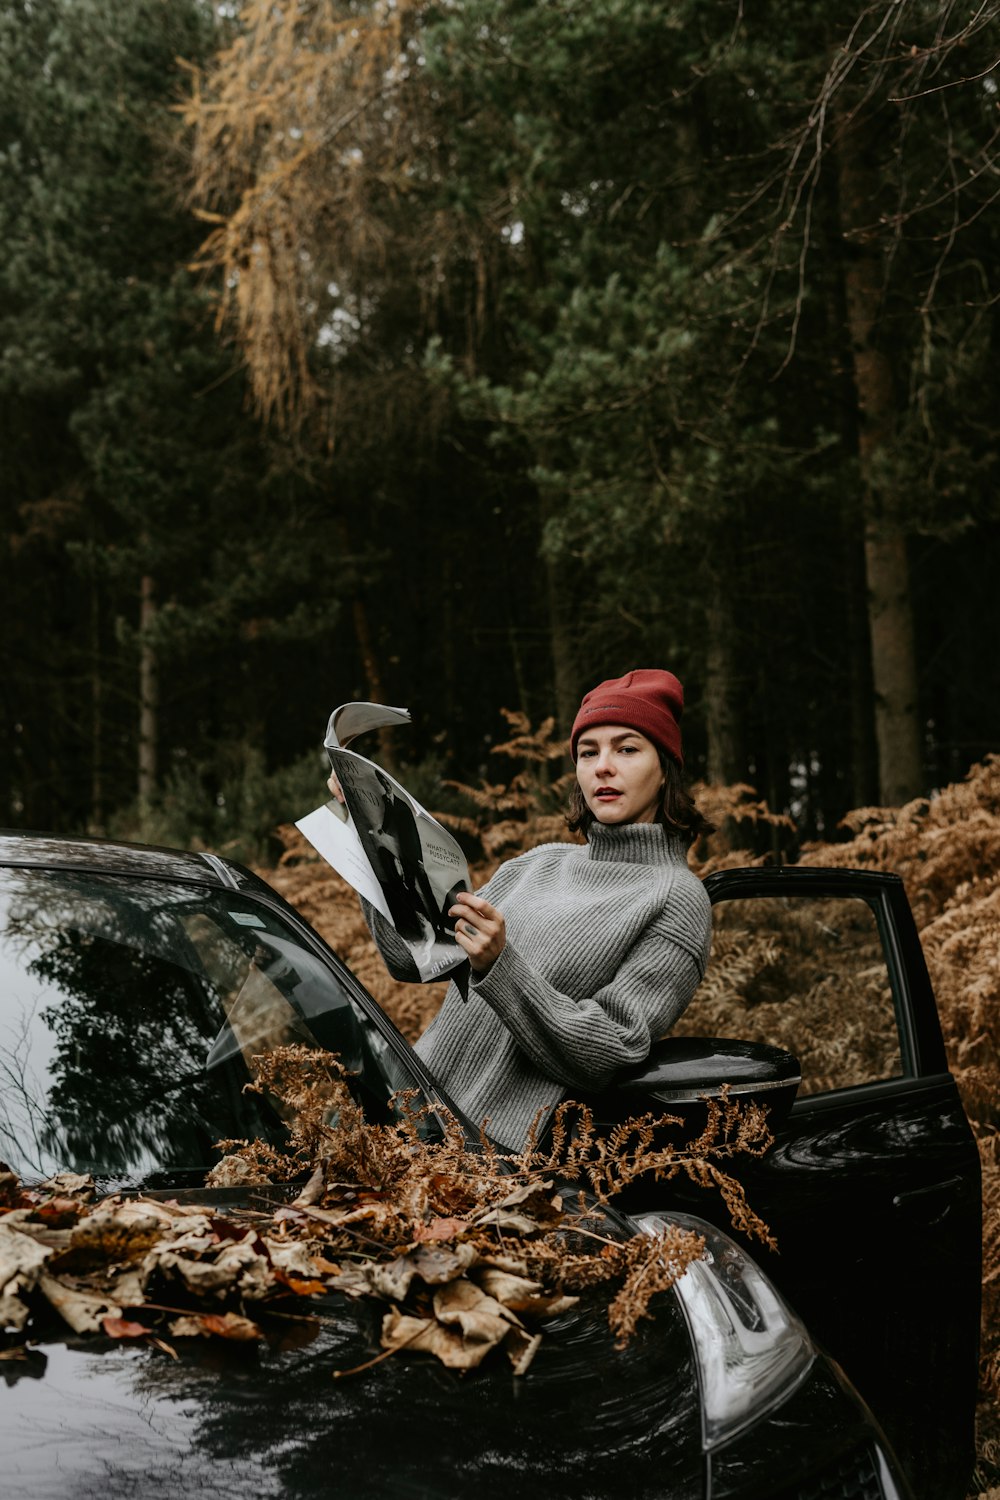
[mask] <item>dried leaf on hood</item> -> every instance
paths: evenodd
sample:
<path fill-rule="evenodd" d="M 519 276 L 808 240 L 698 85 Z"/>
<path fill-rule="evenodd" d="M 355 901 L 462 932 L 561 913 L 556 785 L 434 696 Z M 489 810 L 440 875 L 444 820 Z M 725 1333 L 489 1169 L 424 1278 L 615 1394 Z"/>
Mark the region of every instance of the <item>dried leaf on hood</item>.
<path fill-rule="evenodd" d="M 538 1233 L 542 1227 L 537 1220 L 525 1214 L 501 1208 L 494 1208 L 485 1212 L 474 1221 L 477 1227 L 489 1228 L 520 1236 L 528 1236 Z"/>
<path fill-rule="evenodd" d="M 206 1179 L 206 1185 L 215 1188 L 226 1188 L 256 1186 L 262 1186 L 270 1183 L 273 1179 L 264 1169 L 245 1157 L 234 1153 L 224 1156 L 211 1170 Z"/>
<path fill-rule="evenodd" d="M 475 1369 L 498 1342 L 466 1341 L 459 1333 L 446 1328 L 436 1318 L 418 1318 L 407 1315 L 394 1308 L 383 1319 L 381 1342 L 384 1349 L 393 1352 L 404 1349 L 432 1354 L 450 1369 Z M 505 1325 L 504 1336 L 509 1325 Z"/>
<path fill-rule="evenodd" d="M 91 1201 L 96 1195 L 96 1187 L 93 1177 L 89 1174 L 80 1174 L 69 1172 L 61 1172 L 41 1184 L 41 1188 L 55 1196 L 79 1199 L 83 1201 Z"/>
<path fill-rule="evenodd" d="M 407 1256 L 407 1260 L 412 1264 L 417 1275 L 427 1284 L 436 1285 L 451 1281 L 475 1264 L 478 1259 L 478 1252 L 473 1244 L 462 1243 L 449 1248 L 442 1245 L 422 1244 Z"/>
<path fill-rule="evenodd" d="M 146 1326 L 138 1322 L 120 1317 L 106 1316 L 101 1320 L 101 1326 L 105 1334 L 114 1339 L 140 1338 L 148 1336 L 150 1329 Z"/>
<path fill-rule="evenodd" d="M 29 1316 L 28 1295 L 38 1283 L 46 1263 L 52 1252 L 47 1248 L 38 1244 L 33 1238 L 13 1228 L 5 1221 L 0 1221 L 0 1326 L 19 1331 L 25 1327 Z"/>
<path fill-rule="evenodd" d="M 194 1295 L 221 1298 L 237 1294 L 241 1299 L 255 1301 L 266 1297 L 276 1284 L 264 1247 L 257 1249 L 256 1238 L 217 1245 L 199 1235 L 183 1236 L 175 1241 L 156 1245 L 148 1253 L 143 1263 L 143 1275 L 146 1285 L 156 1275 L 179 1281 Z"/>
<path fill-rule="evenodd" d="M 306 1297 L 323 1294 L 328 1290 L 326 1283 L 317 1279 L 306 1280 L 294 1277 L 288 1276 L 279 1269 L 275 1269 L 274 1275 L 277 1282 L 286 1287 L 295 1295 Z"/>
<path fill-rule="evenodd" d="M 459 1328 L 465 1340 L 495 1344 L 505 1338 L 511 1326 L 521 1326 L 516 1314 L 485 1293 L 471 1282 L 463 1278 L 446 1285 L 434 1293 L 433 1304 L 435 1315 L 444 1326 Z"/>
<path fill-rule="evenodd" d="M 320 1255 L 312 1255 L 310 1259 L 314 1272 L 320 1276 L 337 1276 L 341 1274 L 342 1268 L 340 1264 L 331 1261 Z"/>
<path fill-rule="evenodd" d="M 469 1221 L 452 1217 L 438 1217 L 425 1224 L 421 1223 L 417 1225 L 414 1234 L 414 1242 L 422 1242 L 448 1241 L 470 1231 Z"/>
<path fill-rule="evenodd" d="M 385 1264 L 369 1263 L 365 1270 L 367 1284 L 370 1292 L 388 1301 L 401 1301 L 405 1299 L 416 1272 L 415 1267 L 409 1257 L 397 1257 Z"/>
<path fill-rule="evenodd" d="M 77 1223 L 85 1206 L 81 1200 L 68 1197 L 54 1197 L 38 1205 L 33 1212 L 33 1217 L 51 1228 L 69 1228 Z"/>
<path fill-rule="evenodd" d="M 368 1272 L 368 1264 L 347 1263 L 330 1282 L 330 1288 L 350 1297 L 357 1298 L 373 1295 L 373 1289 Z"/>
<path fill-rule="evenodd" d="M 175 1222 L 169 1215 L 157 1212 L 147 1204 L 121 1203 L 112 1200 L 95 1208 L 78 1221 L 71 1232 L 68 1244 L 54 1265 L 59 1270 L 81 1271 L 95 1267 L 139 1262 L 164 1233 L 165 1228 L 172 1229 Z"/>
<path fill-rule="evenodd" d="M 561 1221 L 563 1206 L 561 1197 L 552 1193 L 553 1181 L 528 1182 L 508 1193 L 499 1202 L 477 1215 L 474 1221 L 478 1226 L 486 1226 L 517 1235 L 531 1235 L 553 1227 Z"/>
<path fill-rule="evenodd" d="M 379 1204 L 364 1204 L 359 1207 L 351 1203 L 337 1210 L 331 1211 L 308 1205 L 297 1205 L 299 1211 L 303 1216 L 333 1228 L 339 1228 L 349 1224 L 374 1218 L 379 1213 Z"/>
<path fill-rule="evenodd" d="M 310 1252 L 308 1244 L 302 1241 L 280 1239 L 272 1236 L 264 1236 L 263 1242 L 268 1252 L 272 1266 L 287 1276 L 310 1280 L 315 1278 L 317 1274 L 325 1274 L 336 1273 L 337 1267 L 331 1267 L 325 1272 L 317 1260 Z"/>
<path fill-rule="evenodd" d="M 579 1303 L 579 1297 L 546 1290 L 541 1283 L 506 1271 L 486 1267 L 475 1272 L 475 1280 L 484 1291 L 513 1312 L 527 1316 L 532 1319 L 551 1318 L 568 1310 Z"/>
<path fill-rule="evenodd" d="M 477 1262 L 478 1254 L 473 1245 L 464 1243 L 451 1248 L 438 1244 L 422 1244 L 409 1253 L 381 1262 L 370 1259 L 358 1265 L 347 1267 L 331 1284 L 334 1289 L 350 1295 L 374 1295 L 390 1301 L 403 1301 L 415 1279 L 429 1285 L 441 1285 L 456 1279 Z"/>
<path fill-rule="evenodd" d="M 509 1209 L 520 1206 L 538 1220 L 557 1218 L 562 1212 L 562 1200 L 560 1196 L 551 1194 L 554 1183 L 550 1180 L 533 1183 L 528 1183 L 507 1194 L 496 1206 L 501 1209 Z"/>
<path fill-rule="evenodd" d="M 120 1318 L 122 1310 L 108 1295 L 71 1284 L 43 1274 L 39 1279 L 38 1286 L 47 1300 L 76 1333 L 101 1332 L 105 1317 Z"/>
<path fill-rule="evenodd" d="M 262 1338 L 262 1332 L 258 1325 L 250 1319 L 231 1312 L 221 1314 L 207 1313 L 195 1313 L 175 1318 L 170 1322 L 169 1331 L 173 1337 L 218 1337 L 239 1342 L 253 1342 Z"/>
<path fill-rule="evenodd" d="M 206 1313 L 200 1315 L 199 1320 L 207 1332 L 216 1336 L 237 1341 L 254 1341 L 262 1338 L 262 1332 L 258 1325 L 250 1319 L 231 1312 L 220 1314 Z"/>
<path fill-rule="evenodd" d="M 301 1192 L 293 1202 L 293 1206 L 308 1206 L 318 1203 L 324 1195 L 325 1189 L 325 1165 L 321 1163 L 315 1169 Z"/>

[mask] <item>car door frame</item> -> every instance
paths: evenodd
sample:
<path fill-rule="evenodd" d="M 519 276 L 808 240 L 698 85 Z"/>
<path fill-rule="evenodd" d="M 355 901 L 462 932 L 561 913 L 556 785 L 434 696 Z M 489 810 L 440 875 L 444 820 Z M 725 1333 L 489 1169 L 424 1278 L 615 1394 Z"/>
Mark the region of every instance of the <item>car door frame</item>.
<path fill-rule="evenodd" d="M 901 1076 L 800 1097 L 775 1132 L 775 1145 L 764 1159 L 731 1167 L 744 1183 L 751 1203 L 778 1234 L 779 1254 L 771 1254 L 755 1243 L 750 1249 L 868 1401 L 897 1449 L 917 1493 L 931 1500 L 960 1500 L 973 1459 L 981 1264 L 981 1188 L 978 1150 L 948 1063 L 933 990 L 903 882 L 897 874 L 815 867 L 753 867 L 714 872 L 704 881 L 713 905 L 732 899 L 862 898 L 874 913 L 892 990 L 900 1042 Z M 723 1211 L 702 1200 L 697 1211 L 726 1227 Z"/>

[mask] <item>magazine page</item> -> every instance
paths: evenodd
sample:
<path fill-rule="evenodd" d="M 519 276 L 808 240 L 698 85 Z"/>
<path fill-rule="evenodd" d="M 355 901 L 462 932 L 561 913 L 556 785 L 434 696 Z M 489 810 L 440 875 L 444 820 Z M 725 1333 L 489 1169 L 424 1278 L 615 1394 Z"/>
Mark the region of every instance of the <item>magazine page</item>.
<path fill-rule="evenodd" d="M 366 702 L 352 702 L 340 706 L 331 713 L 324 742 L 325 748 L 329 751 L 338 748 L 346 748 L 357 737 L 372 730 L 411 723 L 411 716 L 406 709 Z"/>
<path fill-rule="evenodd" d="M 324 859 L 361 895 L 368 901 L 391 923 L 392 917 L 380 884 L 374 874 L 347 808 L 337 801 L 333 799 L 297 821 L 296 826 Z"/>
<path fill-rule="evenodd" d="M 355 751 L 340 748 L 340 736 L 354 738 L 364 714 L 347 715 L 340 709 L 331 718 L 327 739 L 328 755 L 345 797 L 345 804 L 333 800 L 298 821 L 296 825 L 320 854 L 393 925 L 412 956 L 422 981 L 436 979 L 465 963 L 465 955 L 454 939 L 448 912 L 459 889 L 472 889 L 466 861 L 459 843 L 388 772 Z M 362 704 L 343 706 L 347 709 L 374 710 L 395 716 L 389 720 L 367 715 L 366 729 L 409 720 L 404 711 Z"/>

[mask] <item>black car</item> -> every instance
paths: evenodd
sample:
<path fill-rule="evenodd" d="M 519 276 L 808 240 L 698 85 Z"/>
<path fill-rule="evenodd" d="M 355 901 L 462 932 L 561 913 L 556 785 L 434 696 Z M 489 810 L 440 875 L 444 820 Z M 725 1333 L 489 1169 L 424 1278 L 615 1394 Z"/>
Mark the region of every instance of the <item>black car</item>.
<path fill-rule="evenodd" d="M 560 1315 L 526 1377 L 488 1364 L 468 1378 L 418 1357 L 396 1357 L 347 1382 L 330 1377 L 378 1351 L 378 1317 L 369 1304 L 322 1298 L 319 1336 L 247 1351 L 194 1343 L 177 1358 L 99 1338 L 52 1340 L 1 1366 L 0 1449 L 6 1496 L 327 1495 L 467 1496 L 519 1489 L 564 1496 L 656 1495 L 668 1500 L 906 1500 L 961 1500 L 972 1464 L 979 1297 L 979 1156 L 947 1065 L 930 984 L 901 881 L 888 875 L 800 868 L 726 871 L 708 878 L 717 921 L 714 958 L 683 1029 L 592 1107 L 610 1121 L 649 1107 L 698 1111 L 721 1084 L 775 1105 L 776 1145 L 762 1158 L 734 1168 L 779 1242 L 779 1254 L 737 1243 L 722 1202 L 693 1187 L 633 1186 L 621 1231 L 695 1219 L 708 1248 L 624 1351 L 617 1349 L 603 1319 L 580 1309 Z M 221 1199 L 202 1185 L 221 1138 L 280 1135 L 280 1122 L 244 1087 L 251 1028 L 262 1005 L 285 1038 L 334 1050 L 357 1076 L 358 1096 L 372 1119 L 392 1118 L 394 1092 L 414 1088 L 430 1105 L 448 1100 L 399 1032 L 325 942 L 262 880 L 217 856 L 12 834 L 0 839 L 0 1157 L 27 1181 L 67 1169 L 94 1174 L 104 1191 Z M 226 1020 L 253 973 L 242 1035 Z"/>

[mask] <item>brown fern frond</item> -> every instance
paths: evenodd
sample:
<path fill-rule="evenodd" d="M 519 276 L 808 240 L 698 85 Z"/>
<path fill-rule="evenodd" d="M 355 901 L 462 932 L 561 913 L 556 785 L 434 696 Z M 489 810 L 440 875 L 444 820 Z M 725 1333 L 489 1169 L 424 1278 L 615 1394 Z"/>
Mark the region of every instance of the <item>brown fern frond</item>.
<path fill-rule="evenodd" d="M 501 713 L 505 718 L 512 733 L 511 739 L 492 746 L 491 754 L 541 763 L 569 757 L 569 741 L 555 736 L 555 717 L 548 717 L 533 729 L 527 716 L 520 712 L 501 708 Z"/>
<path fill-rule="evenodd" d="M 638 1238 L 623 1246 L 624 1278 L 620 1289 L 610 1304 L 608 1313 L 609 1325 L 616 1336 L 618 1347 L 622 1348 L 633 1335 L 640 1320 L 650 1316 L 650 1302 L 657 1293 L 669 1290 L 692 1262 L 704 1254 L 704 1239 L 694 1232 L 674 1226 L 667 1226 L 662 1233 Z"/>

